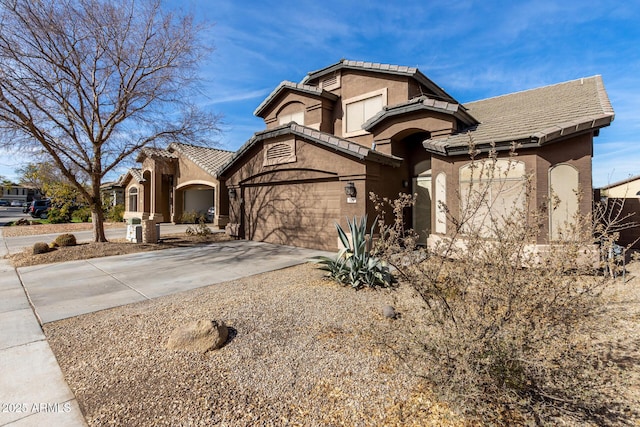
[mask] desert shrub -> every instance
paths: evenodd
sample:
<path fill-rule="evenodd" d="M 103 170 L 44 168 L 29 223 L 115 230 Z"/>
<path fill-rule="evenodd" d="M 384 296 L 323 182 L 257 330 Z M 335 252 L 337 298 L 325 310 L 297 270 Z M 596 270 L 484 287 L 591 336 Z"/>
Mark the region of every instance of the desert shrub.
<path fill-rule="evenodd" d="M 66 233 L 60 235 L 56 237 L 55 242 L 56 245 L 60 247 L 73 246 L 77 244 L 75 235 Z"/>
<path fill-rule="evenodd" d="M 48 244 L 44 242 L 38 242 L 33 245 L 33 253 L 34 255 L 46 253 L 50 251 L 50 248 Z"/>
<path fill-rule="evenodd" d="M 124 219 L 124 212 L 125 208 L 124 205 L 119 204 L 114 206 L 110 206 L 107 210 L 105 215 L 105 219 L 111 222 L 122 222 Z"/>
<path fill-rule="evenodd" d="M 587 258 L 595 250 L 591 218 L 576 217 L 564 230 L 564 240 L 550 245 L 545 252 L 532 250 L 546 217 L 543 212 L 528 205 L 532 188 L 530 179 L 526 176 L 522 183 L 522 199 L 513 197 L 513 186 L 509 187 L 510 200 L 520 200 L 501 213 L 490 207 L 487 194 L 494 196 L 508 190 L 496 181 L 476 181 L 459 196 L 462 209 L 454 216 L 445 204 L 437 207 L 446 213 L 448 234 L 439 241 L 425 248 L 415 246 L 416 232 L 404 229 L 403 211 L 415 203 L 415 196 L 403 195 L 397 200 L 382 199 L 372 194 L 371 198 L 379 212 L 380 237 L 375 246 L 376 255 L 395 267 L 400 281 L 409 285 L 424 305 L 416 315 L 419 324 L 409 329 L 395 330 L 389 337 L 402 360 L 416 372 L 430 381 L 440 397 L 471 418 L 486 424 L 525 424 L 552 425 L 568 419 L 578 424 L 616 422 L 623 418 L 622 405 L 615 393 L 617 370 L 606 362 L 605 350 L 594 343 L 590 336 L 605 324 L 603 291 L 609 282 Z M 491 174 L 497 158 L 496 153 L 490 153 L 486 161 L 476 163 L 474 172 Z M 605 227 L 598 231 L 600 236 L 608 235 Z M 485 214 L 479 222 L 478 214 Z"/>
<path fill-rule="evenodd" d="M 72 220 L 76 222 L 90 222 L 91 218 L 91 209 L 87 206 L 83 206 L 78 208 L 72 213 Z"/>
<path fill-rule="evenodd" d="M 359 220 L 347 220 L 349 231 L 351 235 L 351 241 L 340 225 L 336 224 L 338 235 L 343 247 L 335 258 L 321 256 L 316 258 L 322 269 L 328 271 L 328 276 L 339 283 L 352 286 L 357 289 L 364 287 L 387 286 L 392 283 L 392 276 L 386 263 L 371 254 L 369 246 L 377 224 L 375 219 L 367 235 L 367 217 L 366 215 Z"/>
<path fill-rule="evenodd" d="M 205 237 L 213 233 L 212 232 L 211 229 L 207 226 L 204 218 L 200 217 L 197 225 L 193 226 L 189 226 L 185 231 L 186 234 L 192 236 Z"/>
<path fill-rule="evenodd" d="M 202 220 L 202 222 L 206 222 L 206 216 L 203 214 L 199 212 L 195 211 L 191 211 L 189 212 L 183 212 L 180 218 L 180 223 L 185 224 L 199 224 Z"/>

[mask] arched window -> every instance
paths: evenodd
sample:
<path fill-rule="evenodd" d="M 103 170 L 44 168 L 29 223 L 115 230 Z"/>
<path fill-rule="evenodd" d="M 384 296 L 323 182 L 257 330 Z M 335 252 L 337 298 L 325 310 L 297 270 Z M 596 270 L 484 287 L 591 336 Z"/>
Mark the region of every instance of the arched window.
<path fill-rule="evenodd" d="M 131 212 L 137 212 L 138 210 L 138 189 L 137 187 L 133 187 L 129 189 L 128 199 L 129 205 L 129 209 L 127 209 Z"/>
<path fill-rule="evenodd" d="M 460 168 L 460 189 L 461 207 L 460 218 L 465 221 L 464 228 L 465 232 L 478 232 L 481 236 L 488 237 L 495 236 L 495 232 L 507 221 L 513 220 L 514 215 L 524 215 L 526 197 L 525 176 L 525 166 L 523 162 L 510 159 L 488 159 L 468 163 Z"/>

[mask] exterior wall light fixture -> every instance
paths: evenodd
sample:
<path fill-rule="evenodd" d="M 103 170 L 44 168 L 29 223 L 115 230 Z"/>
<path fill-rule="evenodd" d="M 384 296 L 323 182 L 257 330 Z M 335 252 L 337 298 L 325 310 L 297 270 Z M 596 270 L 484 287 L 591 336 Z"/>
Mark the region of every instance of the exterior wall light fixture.
<path fill-rule="evenodd" d="M 345 193 L 348 197 L 352 198 L 356 197 L 357 193 L 356 187 L 355 186 L 353 182 L 349 182 L 345 187 Z"/>
<path fill-rule="evenodd" d="M 236 197 L 236 189 L 234 188 L 229 188 L 228 193 L 230 199 L 235 199 Z"/>

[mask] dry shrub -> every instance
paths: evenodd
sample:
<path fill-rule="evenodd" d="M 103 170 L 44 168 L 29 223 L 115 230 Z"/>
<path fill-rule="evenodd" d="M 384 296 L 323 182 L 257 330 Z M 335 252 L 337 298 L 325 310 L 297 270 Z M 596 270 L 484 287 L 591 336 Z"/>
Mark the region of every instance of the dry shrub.
<path fill-rule="evenodd" d="M 67 233 L 57 236 L 54 242 L 56 246 L 61 247 L 75 246 L 77 243 L 75 235 Z"/>
<path fill-rule="evenodd" d="M 514 196 L 513 181 L 498 179 L 510 172 L 496 169 L 497 154 L 493 151 L 483 162 L 473 158 L 475 176 L 493 176 L 495 180 L 474 180 L 459 198 L 465 198 L 460 214 L 454 217 L 446 205 L 439 206 L 447 215 L 447 237 L 426 248 L 415 248 L 417 234 L 404 228 L 403 212 L 415 203 L 415 196 L 402 195 L 396 200 L 381 199 L 372 194 L 372 199 L 380 215 L 381 235 L 376 248 L 378 255 L 394 266 L 399 280 L 410 284 L 423 304 L 422 312 L 415 316 L 422 320 L 409 330 L 396 330 L 388 343 L 412 370 L 431 381 L 437 394 L 471 419 L 482 423 L 503 425 L 524 424 L 589 423 L 600 424 L 625 422 L 624 403 L 614 394 L 619 372 L 606 358 L 606 350 L 595 345 L 590 336 L 607 324 L 602 292 L 610 282 L 589 260 L 597 240 L 611 245 L 606 224 L 600 224 L 595 238 L 590 218 L 574 218 L 563 230 L 563 241 L 549 245 L 545 251 L 532 250 L 545 218 L 544 211 L 527 206 L 532 189 L 530 176 L 518 183 L 522 196 Z M 495 206 L 508 185 L 510 206 L 501 212 Z M 554 200 L 546 206 L 553 208 Z"/>
<path fill-rule="evenodd" d="M 51 250 L 48 244 L 44 242 L 38 242 L 33 245 L 33 253 L 34 255 L 43 254 L 48 252 Z"/>

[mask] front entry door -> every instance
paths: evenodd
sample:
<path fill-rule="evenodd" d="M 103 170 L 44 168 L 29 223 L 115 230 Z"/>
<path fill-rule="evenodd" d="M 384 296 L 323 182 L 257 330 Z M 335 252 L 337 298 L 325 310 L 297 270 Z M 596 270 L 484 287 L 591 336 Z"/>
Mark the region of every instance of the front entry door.
<path fill-rule="evenodd" d="M 431 232 L 431 203 L 432 199 L 431 190 L 431 176 L 420 176 L 413 179 L 413 184 L 414 194 L 417 194 L 416 203 L 413 210 L 413 229 L 419 234 L 418 243 L 426 246 L 428 236 Z"/>

